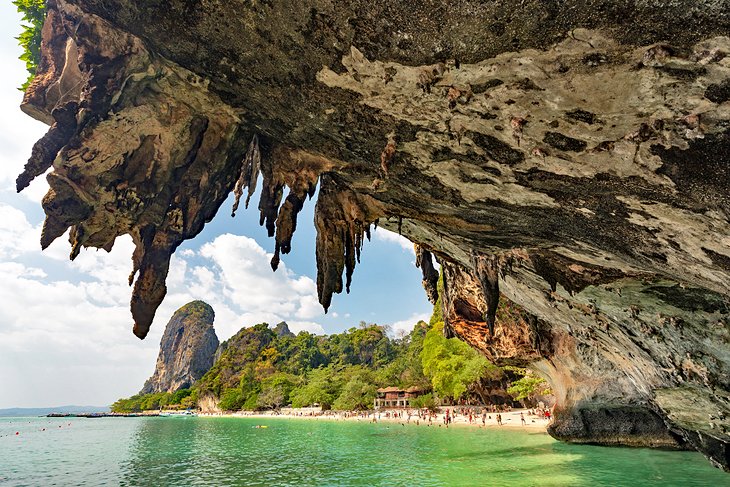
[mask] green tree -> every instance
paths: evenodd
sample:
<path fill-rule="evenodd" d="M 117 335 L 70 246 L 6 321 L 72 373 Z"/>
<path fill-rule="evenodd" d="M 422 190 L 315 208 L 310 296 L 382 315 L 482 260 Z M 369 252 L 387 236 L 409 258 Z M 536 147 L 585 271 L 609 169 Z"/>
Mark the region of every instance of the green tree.
<path fill-rule="evenodd" d="M 181 389 L 171 394 L 168 402 L 166 403 L 169 405 L 177 405 L 181 404 L 183 400 L 193 394 L 193 390 L 188 388 L 184 389 Z"/>
<path fill-rule="evenodd" d="M 190 390 L 191 392 L 187 397 L 182 398 L 180 404 L 182 408 L 187 409 L 191 409 L 196 407 L 198 402 L 198 389 L 195 388 Z"/>
<path fill-rule="evenodd" d="M 415 398 L 411 399 L 410 405 L 415 408 L 427 408 L 432 411 L 437 408 L 436 402 L 432 393 L 427 393 L 429 394 L 424 394 Z"/>
<path fill-rule="evenodd" d="M 248 396 L 243 404 L 242 409 L 252 411 L 262 409 L 259 405 L 259 395 L 256 391 Z"/>
<path fill-rule="evenodd" d="M 528 369 L 512 368 L 513 371 L 523 375 L 519 380 L 513 381 L 507 390 L 507 393 L 514 397 L 515 400 L 534 400 L 535 396 L 553 394 L 547 382 L 543 379 L 535 375 L 532 371 Z"/>
<path fill-rule="evenodd" d="M 469 390 L 470 386 L 481 378 L 487 371 L 491 364 L 476 351 L 460 340 L 454 338 L 448 339 L 443 336 L 443 323 L 436 321 L 425 335 L 421 357 L 424 373 L 430 380 L 435 392 L 442 397 L 451 397 L 458 400 Z"/>
<path fill-rule="evenodd" d="M 294 389 L 291 393 L 291 402 L 293 407 L 304 407 L 318 404 L 324 409 L 330 409 L 335 399 L 339 396 L 343 383 L 343 377 L 340 372 L 342 367 L 335 364 L 331 364 L 328 366 L 312 370 L 307 376 L 305 384 Z"/>
<path fill-rule="evenodd" d="M 261 386 L 261 391 L 257 397 L 257 407 L 265 409 L 277 409 L 289 403 L 290 394 L 299 382 L 297 377 L 291 374 L 280 372 L 274 374 L 262 381 Z"/>
<path fill-rule="evenodd" d="M 239 388 L 231 388 L 225 390 L 221 397 L 219 404 L 219 408 L 225 411 L 236 411 L 241 410 L 243 406 L 246 399 Z"/>
<path fill-rule="evenodd" d="M 29 85 L 35 75 L 38 66 L 40 62 L 40 55 L 41 33 L 46 14 L 46 7 L 45 0 L 15 0 L 12 2 L 17 8 L 18 12 L 22 14 L 22 28 L 23 30 L 17 39 L 23 51 L 19 59 L 25 62 L 29 76 L 20 89 L 24 91 Z"/>
<path fill-rule="evenodd" d="M 343 386 L 339 395 L 332 405 L 332 408 L 338 410 L 364 410 L 372 408 L 376 394 L 377 388 L 374 383 L 375 379 L 375 375 L 372 370 L 359 366 L 355 366 L 345 371 L 344 375 L 349 377 Z"/>

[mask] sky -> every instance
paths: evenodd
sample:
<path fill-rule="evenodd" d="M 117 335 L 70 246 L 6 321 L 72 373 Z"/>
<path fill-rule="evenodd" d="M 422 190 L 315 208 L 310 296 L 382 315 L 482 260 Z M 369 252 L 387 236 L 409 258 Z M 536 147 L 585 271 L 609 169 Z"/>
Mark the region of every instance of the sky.
<path fill-rule="evenodd" d="M 127 284 L 133 247 L 130 237 L 119 237 L 111 253 L 86 248 L 73 263 L 68 260 L 70 248 L 66 235 L 41 252 L 39 241 L 43 218 L 40 202 L 48 187 L 44 177 L 39 177 L 19 195 L 14 191 L 15 181 L 36 142 L 48 128 L 19 111 L 22 94 L 18 89 L 26 77 L 24 64 L 17 59 L 21 52 L 15 39 L 20 31 L 20 17 L 10 2 L 0 2 L 0 62 L 6 73 L 0 77 L 0 408 L 67 405 L 107 405 L 119 398 L 134 395 L 153 372 L 164 326 L 176 309 L 197 298 L 207 302 L 216 310 L 215 329 L 221 342 L 243 327 L 266 321 L 273 325 L 285 319 L 293 331 L 307 330 L 314 333 L 336 333 L 365 322 L 391 326 L 394 334 L 410 330 L 419 319 L 428 319 L 432 307 L 425 298 L 411 243 L 394 233 L 379 228 L 364 248 L 360 265 L 355 270 L 350 294 L 335 295 L 327 316 L 318 303 L 316 291 L 315 238 L 313 219 L 314 200 L 308 202 L 300 215 L 291 255 L 284 256 L 276 274 L 268 266 L 275 244 L 259 225 L 255 203 L 232 219 L 229 215 L 232 198 L 225 203 L 218 216 L 194 239 L 183 244 L 173 257 L 167 282 L 168 293 L 158 312 L 148 337 L 142 342 L 131 333 L 132 321 L 129 309 L 131 290 Z"/>

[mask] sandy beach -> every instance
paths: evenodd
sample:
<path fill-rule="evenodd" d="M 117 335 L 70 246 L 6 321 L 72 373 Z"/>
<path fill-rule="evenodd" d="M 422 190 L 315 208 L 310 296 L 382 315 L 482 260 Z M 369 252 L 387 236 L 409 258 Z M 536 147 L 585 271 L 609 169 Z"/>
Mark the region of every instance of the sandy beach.
<path fill-rule="evenodd" d="M 271 419 L 298 419 L 322 421 L 384 422 L 407 424 L 419 426 L 434 427 L 446 427 L 444 420 L 445 413 L 442 412 L 433 416 L 431 422 L 427 419 L 419 418 L 416 410 L 411 410 L 410 420 L 408 416 L 408 410 L 384 410 L 377 412 L 334 412 L 328 411 L 320 413 L 308 412 L 294 413 L 256 412 L 215 413 L 199 413 L 200 417 L 237 417 Z M 497 422 L 496 416 L 498 413 L 487 413 L 487 420 L 483 424 L 481 415 L 475 415 L 470 424 L 468 415 L 455 414 L 449 427 L 503 428 L 516 429 L 522 429 L 545 432 L 550 421 L 535 415 L 530 415 L 528 409 L 517 409 L 507 412 L 501 412 L 502 420 L 501 427 Z M 524 414 L 525 424 L 521 423 L 520 413 Z M 399 412 L 401 416 L 394 415 Z"/>

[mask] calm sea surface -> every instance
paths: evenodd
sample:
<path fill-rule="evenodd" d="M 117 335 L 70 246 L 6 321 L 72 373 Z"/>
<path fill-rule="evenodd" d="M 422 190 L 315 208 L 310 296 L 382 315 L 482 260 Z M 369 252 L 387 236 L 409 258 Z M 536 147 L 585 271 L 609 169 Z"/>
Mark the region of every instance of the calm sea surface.
<path fill-rule="evenodd" d="M 507 430 L 410 426 L 383 424 L 230 418 L 104 418 L 100 419 L 0 418 L 0 487 L 25 485 L 29 486 L 106 485 L 137 486 L 356 486 L 382 485 L 435 486 L 513 485 L 518 486 L 730 486 L 730 475 L 710 466 L 701 455 L 694 453 L 566 445 L 553 440 L 545 434 Z M 256 424 L 267 425 L 266 429 L 255 429 Z"/>

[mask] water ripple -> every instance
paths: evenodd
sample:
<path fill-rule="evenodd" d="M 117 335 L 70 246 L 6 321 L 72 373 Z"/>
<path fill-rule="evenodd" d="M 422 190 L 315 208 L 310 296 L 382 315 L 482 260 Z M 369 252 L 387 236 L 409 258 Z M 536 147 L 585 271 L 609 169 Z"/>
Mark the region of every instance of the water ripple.
<path fill-rule="evenodd" d="M 444 428 L 406 425 L 239 418 L 108 418 L 96 419 L 0 418 L 0 486 L 66 486 L 70 485 L 171 486 L 391 486 L 532 485 L 539 486 L 635 486 L 668 485 L 687 486 L 730 485 L 728 475 L 712 467 L 697 453 L 595 447 L 559 444 L 546 435 L 493 429 Z M 258 424 L 268 425 L 266 429 L 253 428 Z"/>

